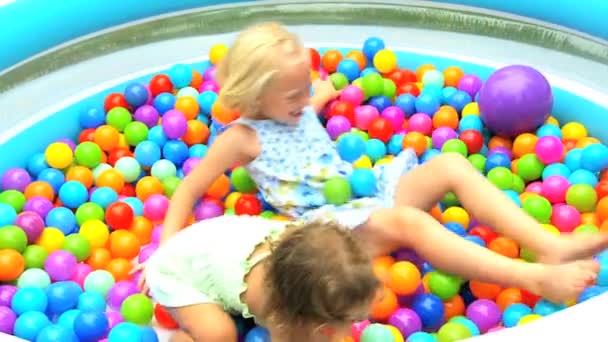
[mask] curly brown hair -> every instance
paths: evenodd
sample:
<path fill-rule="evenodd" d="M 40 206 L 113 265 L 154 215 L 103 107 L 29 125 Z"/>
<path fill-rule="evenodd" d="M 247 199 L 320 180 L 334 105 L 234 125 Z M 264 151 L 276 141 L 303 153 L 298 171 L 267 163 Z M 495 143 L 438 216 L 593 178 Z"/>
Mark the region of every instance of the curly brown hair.
<path fill-rule="evenodd" d="M 374 274 L 371 258 L 362 245 L 349 230 L 335 223 L 312 222 L 291 230 L 273 247 L 273 252 L 267 261 L 267 273 L 265 279 L 265 285 L 268 291 L 268 296 L 265 307 L 265 315 L 285 333 L 292 336 L 291 341 L 296 340 L 294 334 L 296 330 L 299 338 L 303 338 L 302 334 L 312 334 L 313 330 L 323 324 L 342 324 L 362 320 L 361 312 L 369 308 L 381 284 Z"/>

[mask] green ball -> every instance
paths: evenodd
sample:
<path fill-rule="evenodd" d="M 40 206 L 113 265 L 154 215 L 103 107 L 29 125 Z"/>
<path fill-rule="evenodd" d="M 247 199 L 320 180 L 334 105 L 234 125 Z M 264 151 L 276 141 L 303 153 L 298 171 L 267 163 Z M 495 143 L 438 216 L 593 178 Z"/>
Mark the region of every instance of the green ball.
<path fill-rule="evenodd" d="M 396 342 L 393 334 L 385 325 L 377 323 L 372 323 L 365 328 L 362 333 L 360 337 L 360 342 Z"/>
<path fill-rule="evenodd" d="M 574 207 L 582 213 L 591 212 L 595 210 L 598 201 L 597 194 L 594 188 L 587 184 L 574 184 L 567 190 L 566 197 L 566 203 Z"/>
<path fill-rule="evenodd" d="M 364 94 L 369 97 L 378 96 L 382 95 L 383 93 L 384 80 L 383 80 L 382 76 L 374 72 L 365 75 L 362 79 L 362 83 Z"/>
<path fill-rule="evenodd" d="M 524 247 L 521 247 L 520 250 L 520 257 L 526 261 L 529 262 L 535 262 L 536 260 L 536 256 L 533 252 L 528 249 Z"/>
<path fill-rule="evenodd" d="M 512 171 L 504 167 L 495 167 L 489 171 L 487 176 L 488 180 L 501 190 L 509 190 L 513 188 L 513 176 Z"/>
<path fill-rule="evenodd" d="M 523 193 L 525 190 L 525 183 L 522 178 L 518 175 L 516 174 L 512 174 L 513 180 L 513 186 L 512 190 L 513 190 L 519 194 Z"/>
<path fill-rule="evenodd" d="M 102 152 L 100 147 L 95 142 L 86 141 L 77 145 L 75 152 L 75 157 L 77 164 L 90 168 L 94 168 L 100 164 L 102 159 Z"/>
<path fill-rule="evenodd" d="M 46 260 L 48 256 L 48 251 L 44 247 L 36 245 L 27 246 L 23 254 L 26 269 L 33 268 L 43 268 Z"/>
<path fill-rule="evenodd" d="M 154 312 L 153 304 L 151 300 L 146 296 L 142 294 L 133 294 L 125 299 L 122 304 L 120 311 L 125 321 L 140 325 L 148 325 L 152 319 Z"/>
<path fill-rule="evenodd" d="M 14 208 L 17 213 L 21 212 L 25 204 L 26 199 L 24 194 L 16 190 L 10 189 L 11 190 L 6 190 L 0 193 L 0 203 L 8 204 Z"/>
<path fill-rule="evenodd" d="M 448 300 L 452 298 L 457 295 L 460 289 L 460 278 L 437 271 L 432 271 L 429 277 L 429 286 L 430 292 L 438 297 L 443 300 Z"/>
<path fill-rule="evenodd" d="M 173 177 L 177 175 L 177 169 L 174 163 L 166 159 L 161 159 L 153 163 L 150 171 L 152 176 L 158 178 L 161 182 L 169 177 Z"/>
<path fill-rule="evenodd" d="M 336 90 L 340 90 L 346 87 L 349 83 L 349 81 L 347 77 L 342 73 L 337 72 L 332 74 L 329 77 Z"/>
<path fill-rule="evenodd" d="M 531 216 L 535 218 L 538 222 L 547 224 L 550 223 L 552 212 L 552 206 L 550 202 L 545 197 L 539 196 L 531 196 L 526 199 L 523 203 L 522 208 Z"/>
<path fill-rule="evenodd" d="M 464 325 L 459 323 L 453 322 L 448 322 L 439 329 L 438 334 L 438 342 L 453 342 L 463 340 L 471 337 L 471 333 L 469 329 Z"/>
<path fill-rule="evenodd" d="M 20 253 L 24 252 L 27 245 L 27 236 L 25 232 L 19 227 L 14 225 L 8 225 L 0 228 L 0 250 L 5 249 L 12 249 Z"/>
<path fill-rule="evenodd" d="M 173 194 L 174 193 L 181 182 L 181 179 L 175 176 L 171 176 L 164 179 L 162 182 L 164 193 L 167 198 L 171 198 Z"/>
<path fill-rule="evenodd" d="M 262 217 L 268 219 L 272 219 L 275 215 L 275 213 L 271 211 L 264 211 L 259 215 Z"/>
<path fill-rule="evenodd" d="M 231 174 L 230 178 L 233 185 L 238 192 L 245 193 L 255 193 L 257 190 L 257 185 L 251 177 L 248 172 L 245 168 L 241 166 L 234 169 Z"/>
<path fill-rule="evenodd" d="M 78 234 L 70 234 L 64 238 L 61 248 L 62 249 L 71 253 L 76 257 L 79 262 L 86 260 L 91 254 L 91 245 L 88 239 L 82 235 Z"/>
<path fill-rule="evenodd" d="M 323 192 L 326 200 L 329 204 L 340 205 L 347 203 L 352 197 L 352 192 L 349 181 L 347 179 L 340 177 L 333 177 L 326 181 L 324 185 Z"/>
<path fill-rule="evenodd" d="M 454 193 L 450 192 L 448 193 L 446 193 L 443 200 L 442 199 L 442 203 L 446 208 L 451 207 L 458 206 L 461 204 L 460 203 L 457 197 Z"/>
<path fill-rule="evenodd" d="M 383 81 L 383 95 L 389 98 L 389 99 L 393 99 L 395 97 L 396 93 L 396 86 L 394 82 L 390 79 L 384 78 Z"/>
<path fill-rule="evenodd" d="M 234 208 L 226 208 L 224 214 L 225 215 L 236 215 L 235 210 Z"/>
<path fill-rule="evenodd" d="M 599 228 L 591 224 L 582 224 L 574 229 L 574 232 L 577 233 L 596 233 L 600 232 Z"/>
<path fill-rule="evenodd" d="M 539 179 L 542 175 L 545 166 L 539 159 L 536 154 L 530 153 L 521 157 L 517 163 L 517 173 L 523 180 L 528 181 L 533 181 Z"/>
<path fill-rule="evenodd" d="M 17 287 L 20 288 L 33 287 L 42 289 L 46 289 L 50 284 L 51 280 L 47 272 L 42 269 L 38 268 L 31 268 L 26 270 L 21 274 L 17 280 Z"/>
<path fill-rule="evenodd" d="M 132 121 L 132 116 L 130 112 L 126 108 L 120 107 L 115 107 L 109 111 L 106 116 L 106 123 L 111 126 L 115 128 L 120 132 L 123 132 L 128 124 Z"/>
<path fill-rule="evenodd" d="M 91 202 L 87 202 L 78 207 L 75 214 L 78 225 L 80 226 L 84 223 L 91 220 L 98 220 L 103 221 L 105 216 L 104 210 L 101 206 L 96 203 Z"/>
<path fill-rule="evenodd" d="M 96 292 L 100 294 L 105 298 L 108 292 L 114 284 L 115 280 L 111 273 L 105 270 L 96 270 L 90 273 L 89 273 L 85 280 L 84 285 L 84 290 L 87 291 Z"/>
<path fill-rule="evenodd" d="M 360 130 L 355 128 L 351 130 L 352 133 L 357 135 L 365 142 L 367 142 L 369 140 L 369 136 L 367 132 Z"/>
<path fill-rule="evenodd" d="M 469 162 L 472 164 L 475 169 L 477 169 L 480 173 L 484 173 L 485 171 L 485 167 L 487 158 L 481 154 L 473 154 L 468 157 Z"/>
<path fill-rule="evenodd" d="M 128 123 L 125 127 L 124 131 L 124 135 L 127 143 L 131 146 L 136 146 L 143 141 L 147 140 L 149 128 L 142 122 L 137 121 L 133 121 Z"/>
<path fill-rule="evenodd" d="M 442 147 L 441 149 L 442 153 L 454 152 L 460 154 L 466 158 L 468 155 L 468 150 L 466 145 L 462 140 L 458 139 L 451 139 L 447 141 L 446 141 Z"/>
<path fill-rule="evenodd" d="M 114 167 L 123 177 L 125 181 L 129 183 L 133 182 L 138 179 L 141 173 L 141 166 L 137 160 L 132 157 L 126 156 L 117 160 Z"/>

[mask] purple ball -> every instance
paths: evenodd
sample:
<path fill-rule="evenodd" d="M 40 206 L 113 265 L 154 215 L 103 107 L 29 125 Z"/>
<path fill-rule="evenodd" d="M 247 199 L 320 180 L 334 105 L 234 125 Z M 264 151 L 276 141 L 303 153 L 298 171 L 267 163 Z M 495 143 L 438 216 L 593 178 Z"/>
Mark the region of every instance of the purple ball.
<path fill-rule="evenodd" d="M 78 263 L 76 257 L 71 253 L 67 251 L 62 250 L 58 250 L 49 254 L 45 262 L 44 268 L 50 276 L 51 280 L 56 281 L 60 281 L 69 280 L 74 274 L 76 272 L 77 264 Z"/>
<path fill-rule="evenodd" d="M 160 241 L 160 240 L 162 233 L 163 226 L 164 225 L 160 224 L 155 227 L 154 228 L 151 235 L 151 242 L 154 243 L 158 244 Z"/>
<path fill-rule="evenodd" d="M 124 321 L 124 320 L 120 312 L 114 311 L 108 311 L 107 313 L 106 311 L 106 316 L 108 319 L 109 324 L 109 328 L 108 331 L 118 324 Z"/>
<path fill-rule="evenodd" d="M 5 306 L 0 306 L 0 333 L 12 335 L 14 326 L 17 316 L 9 307 Z"/>
<path fill-rule="evenodd" d="M 32 211 L 38 213 L 41 218 L 45 219 L 49 211 L 53 209 L 53 203 L 46 198 L 38 196 L 34 196 L 27 200 L 24 206 L 23 211 Z"/>
<path fill-rule="evenodd" d="M 498 146 L 489 150 L 487 154 L 487 157 L 491 156 L 492 154 L 499 153 L 506 155 L 508 158 L 512 160 L 513 159 L 513 155 L 512 150 L 503 146 Z"/>
<path fill-rule="evenodd" d="M 437 149 L 441 149 L 444 144 L 449 140 L 458 138 L 457 132 L 453 129 L 449 127 L 445 127 L 440 127 L 434 130 L 431 137 L 432 141 L 433 147 Z"/>
<path fill-rule="evenodd" d="M 400 331 L 404 338 L 408 337 L 412 334 L 416 332 L 421 331 L 422 327 L 422 323 L 420 319 L 416 312 L 410 309 L 405 308 L 401 308 L 394 312 L 389 318 L 388 323 L 396 328 Z"/>
<path fill-rule="evenodd" d="M 142 106 L 137 109 L 134 115 L 135 120 L 139 121 L 145 124 L 149 129 L 157 125 L 160 116 L 158 112 L 155 107 L 147 104 Z"/>
<path fill-rule="evenodd" d="M 182 166 L 182 169 L 184 176 L 187 176 L 194 168 L 200 161 L 200 158 L 196 157 L 191 157 L 184 161 L 184 162 Z"/>
<path fill-rule="evenodd" d="M 415 298 L 420 295 L 425 293 L 425 289 L 423 284 L 421 283 L 414 293 L 410 294 L 411 295 L 398 296 L 398 302 L 401 308 L 402 307 L 411 307 Z"/>
<path fill-rule="evenodd" d="M 156 243 L 151 243 L 141 249 L 138 259 L 138 261 L 140 264 L 145 262 L 158 248 L 158 244 Z"/>
<path fill-rule="evenodd" d="M 482 80 L 478 76 L 470 74 L 466 74 L 460 79 L 458 83 L 458 89 L 467 93 L 468 93 L 474 100 L 475 96 L 482 86 Z"/>
<path fill-rule="evenodd" d="M 195 220 L 198 221 L 215 217 L 223 215 L 223 209 L 215 203 L 209 202 L 202 202 L 194 211 Z"/>
<path fill-rule="evenodd" d="M 208 81 L 215 80 L 216 76 L 216 72 L 217 70 L 216 66 L 211 66 L 205 70 L 202 76 L 203 80 L 204 81 Z"/>
<path fill-rule="evenodd" d="M 32 179 L 28 172 L 22 168 L 11 168 L 5 172 L 1 179 L 1 185 L 2 189 L 7 190 L 15 190 L 23 192 L 27 186 L 31 183 Z"/>
<path fill-rule="evenodd" d="M 327 131 L 332 140 L 336 140 L 341 134 L 349 132 L 352 128 L 349 120 L 343 116 L 337 115 L 329 119 L 326 126 Z"/>
<path fill-rule="evenodd" d="M 11 305 L 13 296 L 14 296 L 18 289 L 16 286 L 10 285 L 0 285 L 0 306 L 6 306 L 10 307 Z"/>
<path fill-rule="evenodd" d="M 498 305 L 494 302 L 490 300 L 484 299 L 480 299 L 475 301 L 468 306 L 466 310 L 466 317 L 475 323 L 482 333 L 486 332 L 493 327 L 495 327 L 500 322 L 502 318 L 502 314 L 500 309 Z"/>
<path fill-rule="evenodd" d="M 414 250 L 407 248 L 402 248 L 398 250 L 393 254 L 396 261 L 406 261 L 410 262 L 420 268 L 424 262 L 424 261 Z"/>
<path fill-rule="evenodd" d="M 14 225 L 21 227 L 26 234 L 28 239 L 28 243 L 34 243 L 40 236 L 45 227 L 45 223 L 44 222 L 38 213 L 31 211 L 24 211 L 19 214 L 16 219 Z"/>
<path fill-rule="evenodd" d="M 188 127 L 187 124 L 187 120 L 183 113 L 177 110 L 172 109 L 166 112 L 162 117 L 162 126 L 163 130 L 168 138 L 173 139 L 178 139 L 182 137 L 186 132 Z"/>
<path fill-rule="evenodd" d="M 219 89 L 219 87 L 218 83 L 214 80 L 210 80 L 208 81 L 204 81 L 199 88 L 199 93 L 203 93 L 205 91 L 211 91 L 215 93 L 218 93 Z"/>
<path fill-rule="evenodd" d="M 107 294 L 108 302 L 109 307 L 115 310 L 120 310 L 122 304 L 125 299 L 130 296 L 139 292 L 137 286 L 134 282 L 130 281 L 118 281 L 111 287 Z"/>
<path fill-rule="evenodd" d="M 74 152 L 76 145 L 71 139 L 63 138 L 56 141 L 59 142 L 67 144 Z"/>
<path fill-rule="evenodd" d="M 491 131 L 501 136 L 512 137 L 527 132 L 533 131 L 542 125 L 550 115 L 553 104 L 553 96 L 550 84 L 542 74 L 533 68 L 521 65 L 511 65 L 495 71 L 481 87 L 478 100 L 481 118 Z"/>

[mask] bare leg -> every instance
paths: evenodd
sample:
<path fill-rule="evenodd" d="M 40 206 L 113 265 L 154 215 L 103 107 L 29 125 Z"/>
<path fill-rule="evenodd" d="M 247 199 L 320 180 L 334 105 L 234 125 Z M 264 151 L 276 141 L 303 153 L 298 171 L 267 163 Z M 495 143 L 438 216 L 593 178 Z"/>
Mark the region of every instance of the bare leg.
<path fill-rule="evenodd" d="M 220 306 L 213 304 L 199 304 L 177 308 L 166 308 L 168 312 L 179 325 L 181 330 L 177 331 L 171 341 L 174 342 L 232 342 L 236 342 L 238 337 L 236 327 L 232 319 Z"/>
<path fill-rule="evenodd" d="M 408 247 L 413 249 L 437 268 L 449 273 L 471 280 L 476 280 L 498 284 L 508 287 L 524 288 L 555 302 L 561 302 L 577 297 L 589 283 L 595 280 L 599 267 L 597 263 L 591 260 L 559 265 L 550 265 L 520 262 L 500 255 L 466 240 L 446 229 L 425 212 L 411 207 L 401 207 L 380 210 L 373 214 L 367 223 L 354 231 L 359 237 L 370 245 L 370 250 L 376 255 L 381 255 L 400 247 Z"/>
<path fill-rule="evenodd" d="M 395 206 L 411 206 L 425 211 L 429 210 L 449 192 L 453 192 L 467 209 L 478 219 L 485 224 L 489 225 L 499 233 L 513 239 L 531 250 L 539 257 L 539 261 L 554 263 L 588 258 L 608 247 L 608 234 L 570 234 L 566 236 L 557 236 L 540 227 L 536 221 L 510 200 L 507 196 L 484 177 L 461 155 L 452 153 L 447 153 L 436 157 L 411 171 L 402 177 L 398 186 L 395 201 Z"/>

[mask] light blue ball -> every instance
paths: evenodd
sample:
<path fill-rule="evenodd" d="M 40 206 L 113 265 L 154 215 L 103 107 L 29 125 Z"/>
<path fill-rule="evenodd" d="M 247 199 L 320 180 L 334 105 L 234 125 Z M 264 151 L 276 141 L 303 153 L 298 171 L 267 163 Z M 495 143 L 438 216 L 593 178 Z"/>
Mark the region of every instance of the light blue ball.
<path fill-rule="evenodd" d="M 55 324 L 51 324 L 43 328 L 39 333 L 36 338 L 36 342 L 78 342 L 78 339 L 72 330 L 65 327 L 61 325 Z"/>
<path fill-rule="evenodd" d="M 375 162 L 381 159 L 385 156 L 387 151 L 386 146 L 381 140 L 377 139 L 369 139 L 366 143 L 366 155 L 368 155 L 373 162 Z"/>
<path fill-rule="evenodd" d="M 151 327 L 149 326 L 143 326 L 141 329 L 142 334 L 142 338 L 141 342 L 157 342 L 159 341 L 157 332 Z"/>
<path fill-rule="evenodd" d="M 360 74 L 360 77 L 364 77 L 366 75 L 370 73 L 373 73 L 380 74 L 377 69 L 376 69 L 373 67 L 367 67 L 363 69 Z"/>
<path fill-rule="evenodd" d="M 245 342 L 271 342 L 270 335 L 267 329 L 258 326 L 250 330 L 247 334 L 245 338 Z"/>
<path fill-rule="evenodd" d="M 427 149 L 420 157 L 420 163 L 424 163 L 441 154 L 441 151 L 438 149 L 432 148 L 434 149 Z"/>
<path fill-rule="evenodd" d="M 183 64 L 174 64 L 167 73 L 175 89 L 176 88 L 180 88 L 188 86 L 191 82 L 193 76 L 191 67 Z"/>
<path fill-rule="evenodd" d="M 47 182 L 52 187 L 55 192 L 57 192 L 65 182 L 65 174 L 61 171 L 57 169 L 52 168 L 48 168 L 41 171 L 36 180 Z"/>
<path fill-rule="evenodd" d="M 607 287 L 597 286 L 592 286 L 587 288 L 582 292 L 577 300 L 577 303 L 581 303 L 597 296 L 604 294 L 608 289 Z"/>
<path fill-rule="evenodd" d="M 137 160 L 142 167 L 150 167 L 157 161 L 161 158 L 161 147 L 155 141 L 147 140 L 140 143 L 135 147 L 134 154 L 135 159 Z M 152 132 L 152 128 L 149 132 Z M 159 125 L 155 127 L 160 127 Z"/>
<path fill-rule="evenodd" d="M 147 139 L 148 137 L 148 141 L 155 143 L 160 149 L 169 140 L 160 124 L 149 129 Z"/>
<path fill-rule="evenodd" d="M 567 178 L 570 176 L 572 172 L 569 167 L 562 163 L 555 163 L 553 164 L 547 165 L 544 169 L 542 175 L 542 179 L 544 180 L 551 176 L 561 176 Z"/>
<path fill-rule="evenodd" d="M 364 140 L 359 136 L 355 134 L 351 133 L 346 133 L 338 138 L 337 147 L 338 152 L 341 158 L 346 161 L 351 163 L 357 160 L 365 153 L 366 149 L 366 144 Z"/>
<path fill-rule="evenodd" d="M 17 288 L 25 288 L 34 287 L 42 289 L 46 289 L 50 285 L 51 281 L 48 273 L 41 269 L 36 268 L 32 268 L 24 271 L 19 277 L 17 281 Z"/>
<path fill-rule="evenodd" d="M 597 258 L 600 260 L 598 260 L 600 264 L 600 270 L 597 276 L 597 284 L 600 286 L 608 286 L 608 259 L 604 257 L 605 258 Z"/>
<path fill-rule="evenodd" d="M 367 60 L 373 60 L 373 58 L 377 52 L 385 48 L 385 44 L 383 40 L 377 37 L 368 37 L 370 38 L 366 39 L 363 45 L 362 51 L 364 55 L 369 59 Z"/>
<path fill-rule="evenodd" d="M 422 79 L 422 82 L 425 88 L 430 86 L 439 88 L 440 89 L 444 87 L 445 81 L 443 74 L 440 71 L 436 70 L 428 70 L 424 75 Z"/>
<path fill-rule="evenodd" d="M 442 91 L 442 102 L 443 104 L 447 104 L 448 100 L 452 95 L 458 91 L 458 89 L 454 87 L 444 87 Z"/>
<path fill-rule="evenodd" d="M 48 304 L 48 299 L 43 289 L 35 287 L 29 287 L 20 289 L 16 292 L 12 299 L 11 305 L 14 312 L 18 315 L 22 314 L 29 311 L 46 312 Z"/>
<path fill-rule="evenodd" d="M 72 309 L 67 311 L 66 311 L 60 315 L 57 321 L 57 324 L 61 325 L 73 331 L 74 325 L 74 321 L 76 317 L 80 312 L 81 311 L 76 309 Z"/>
<path fill-rule="evenodd" d="M 596 175 L 590 171 L 583 169 L 579 169 L 572 172 L 568 179 L 571 185 L 578 184 L 587 184 L 593 187 L 595 187 L 599 181 Z"/>
<path fill-rule="evenodd" d="M 608 168 L 608 147 L 602 144 L 597 143 L 595 144 L 591 144 L 583 148 L 581 158 L 581 167 L 592 172 L 596 173 Z"/>
<path fill-rule="evenodd" d="M 512 190 L 504 190 L 503 192 L 517 205 L 521 208 L 522 204 L 519 195 L 516 191 Z"/>
<path fill-rule="evenodd" d="M 459 90 L 453 94 L 447 100 L 447 104 L 453 107 L 459 113 L 461 113 L 463 108 L 468 104 L 472 102 L 472 98 L 471 97 L 468 93 L 464 91 Z"/>
<path fill-rule="evenodd" d="M 534 308 L 534 313 L 538 314 L 542 316 L 547 316 L 556 312 L 563 310 L 567 308 L 567 306 L 563 304 L 555 304 L 546 300 L 547 299 L 540 299 L 536 304 Z"/>
<path fill-rule="evenodd" d="M 447 229 L 456 234 L 463 237 L 466 235 L 466 228 L 461 225 L 461 224 L 454 222 L 450 222 L 443 224 Z"/>
<path fill-rule="evenodd" d="M 415 104 L 416 111 L 421 113 L 425 113 L 432 116 L 436 113 L 439 108 L 441 104 L 440 97 L 433 95 L 430 91 L 425 93 L 421 93 L 416 99 Z"/>
<path fill-rule="evenodd" d="M 194 88 L 189 86 L 181 89 L 180 89 L 176 95 L 177 98 L 186 97 L 186 96 L 191 97 L 195 99 L 197 99 L 199 95 L 199 92 Z"/>
<path fill-rule="evenodd" d="M 198 103 L 200 108 L 200 112 L 206 115 L 210 115 L 213 106 L 216 101 L 218 96 L 215 92 L 211 91 L 204 91 L 198 95 L 197 100 Z"/>
<path fill-rule="evenodd" d="M 459 323 L 465 326 L 470 332 L 472 336 L 476 336 L 480 335 L 480 331 L 479 329 L 473 321 L 463 316 L 457 316 L 450 319 L 450 323 L 451 322 Z"/>
<path fill-rule="evenodd" d="M 345 75 L 347 79 L 351 82 L 360 76 L 359 67 L 356 61 L 355 61 L 351 59 L 347 58 L 340 61 L 340 62 L 337 67 L 337 72 L 342 74 Z"/>
<path fill-rule="evenodd" d="M 10 205 L 5 203 L 0 203 L 0 227 L 3 227 L 8 225 L 12 225 L 15 221 L 17 217 L 17 213 L 14 208 Z"/>
<path fill-rule="evenodd" d="M 44 313 L 37 311 L 29 311 L 20 315 L 15 322 L 14 327 L 14 336 L 26 340 L 30 341 L 34 341 L 41 331 L 46 327 L 52 324 L 48 317 Z"/>
<path fill-rule="evenodd" d="M 516 326 L 520 319 L 525 316 L 532 313 L 532 309 L 526 305 L 521 303 L 516 303 L 508 306 L 503 313 L 503 325 L 508 328 Z"/>
<path fill-rule="evenodd" d="M 423 332 L 415 332 L 407 338 L 407 342 L 437 342 L 437 340 L 434 336 L 429 333 Z"/>
<path fill-rule="evenodd" d="M 471 115 L 469 115 L 464 117 L 460 119 L 458 130 L 461 132 L 468 130 L 474 130 L 480 132 L 482 132 L 483 128 L 483 123 L 479 116 Z"/>
<path fill-rule="evenodd" d="M 432 84 L 429 85 L 424 87 L 422 91 L 422 93 L 431 95 L 435 98 L 442 100 L 443 100 L 443 88 L 440 86 Z M 425 78 L 430 72 L 432 71 L 428 71 L 425 75 Z"/>
<path fill-rule="evenodd" d="M 171 93 L 165 92 L 159 94 L 155 97 L 153 101 L 153 105 L 157 110 L 161 116 L 168 111 L 174 109 L 174 107 L 176 100 L 175 96 Z"/>
<path fill-rule="evenodd" d="M 143 211 L 144 206 L 142 201 L 139 198 L 135 197 L 127 197 L 121 200 L 121 201 L 128 204 L 132 209 L 134 213 L 135 216 L 143 216 Z"/>
<path fill-rule="evenodd" d="M 208 151 L 208 147 L 206 145 L 202 144 L 196 144 L 189 147 L 189 157 L 192 157 L 201 158 L 205 157 Z"/>
<path fill-rule="evenodd" d="M 564 159 L 565 164 L 571 171 L 575 171 L 581 168 L 582 150 L 583 149 L 578 148 L 574 148 L 567 153 Z"/>
<path fill-rule="evenodd" d="M 74 213 L 69 209 L 65 207 L 57 207 L 50 210 L 47 215 L 45 219 L 45 224 L 49 227 L 53 227 L 57 228 L 62 231 L 64 235 L 68 235 L 75 231 L 78 227 L 76 218 Z"/>
<path fill-rule="evenodd" d="M 536 136 L 540 138 L 542 137 L 549 136 L 553 136 L 557 137 L 561 140 L 563 136 L 560 128 L 557 126 L 553 124 L 545 124 L 538 128 L 536 132 Z"/>
<path fill-rule="evenodd" d="M 465 236 L 465 239 L 478 245 L 485 248 L 486 246 L 486 244 L 484 240 L 478 236 L 474 235 L 469 235 Z"/>
<path fill-rule="evenodd" d="M 77 304 L 79 296 L 82 292 L 81 287 L 76 283 L 72 281 L 61 281 L 49 285 L 46 289 L 46 293 L 48 300 L 47 314 L 48 313 L 55 315 L 59 315 L 67 311 L 75 308 Z"/>
<path fill-rule="evenodd" d="M 34 177 L 38 177 L 39 174 L 45 169 L 49 168 L 48 164 L 46 163 L 46 159 L 44 153 L 40 152 L 41 153 L 36 153 L 30 156 L 27 161 L 27 165 L 26 168 L 29 173 Z"/>
<path fill-rule="evenodd" d="M 75 209 L 86 202 L 88 197 L 88 192 L 85 186 L 81 183 L 77 181 L 67 181 L 60 188 L 58 196 L 64 206 L 73 209 Z"/>
<path fill-rule="evenodd" d="M 105 312 L 106 306 L 106 302 L 104 296 L 97 292 L 87 291 L 80 294 L 78 298 L 77 309 L 83 312 Z"/>
<path fill-rule="evenodd" d="M 355 196 L 362 197 L 368 197 L 374 195 L 376 192 L 376 178 L 374 172 L 370 169 L 359 168 L 361 169 L 354 169 L 349 178 L 352 190 Z"/>
<path fill-rule="evenodd" d="M 362 333 L 360 337 L 360 342 L 375 342 L 379 341 L 394 342 L 394 337 L 391 331 L 384 325 L 377 323 L 372 323 L 365 328 Z"/>
<path fill-rule="evenodd" d="M 407 93 L 405 94 L 400 95 L 395 99 L 395 103 L 394 105 L 398 107 L 403 111 L 406 116 L 407 117 L 408 117 L 416 113 L 416 107 L 415 105 L 416 101 L 416 97 L 411 94 Z"/>
<path fill-rule="evenodd" d="M 404 138 L 404 134 L 395 134 L 390 138 L 388 143 L 387 144 L 387 149 L 388 153 L 392 155 L 395 155 L 399 154 L 402 150 L 402 143 Z"/>
<path fill-rule="evenodd" d="M 115 190 L 109 187 L 102 187 L 95 189 L 92 193 L 90 197 L 90 201 L 97 204 L 105 209 L 111 204 L 118 201 L 119 197 Z"/>

